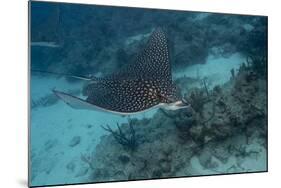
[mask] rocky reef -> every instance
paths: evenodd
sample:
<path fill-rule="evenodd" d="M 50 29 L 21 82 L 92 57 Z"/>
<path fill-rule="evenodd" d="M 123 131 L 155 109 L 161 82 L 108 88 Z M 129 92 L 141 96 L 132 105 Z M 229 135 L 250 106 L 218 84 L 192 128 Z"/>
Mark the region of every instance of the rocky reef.
<path fill-rule="evenodd" d="M 192 108 L 175 111 L 158 110 L 156 114 L 150 119 L 145 118 L 141 120 L 132 119 L 127 123 L 120 125 L 116 131 L 109 129 L 110 135 L 103 136 L 93 153 L 90 162 L 91 166 L 90 170 L 91 174 L 86 181 L 93 182 L 160 178 L 214 174 L 267 171 L 267 87 L 266 74 L 262 76 L 255 65 L 250 65 L 242 64 L 240 68 L 237 72 L 231 71 L 232 76 L 229 82 L 221 86 L 216 86 L 212 89 L 205 87 L 194 87 L 185 97 L 187 101 L 191 104 Z M 130 148 L 116 138 L 118 131 L 122 132 L 122 137 L 134 139 L 134 147 Z M 181 88 L 185 85 L 181 83 Z"/>

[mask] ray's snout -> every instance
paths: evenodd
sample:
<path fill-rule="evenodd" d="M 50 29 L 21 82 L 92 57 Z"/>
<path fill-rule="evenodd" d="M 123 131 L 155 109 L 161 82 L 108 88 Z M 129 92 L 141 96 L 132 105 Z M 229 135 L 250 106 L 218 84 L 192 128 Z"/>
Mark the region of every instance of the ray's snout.
<path fill-rule="evenodd" d="M 190 104 L 188 103 L 183 99 L 181 100 L 176 102 L 175 105 L 178 109 L 186 108 L 190 107 Z"/>
<path fill-rule="evenodd" d="M 165 109 L 170 110 L 177 110 L 181 109 L 188 108 L 190 107 L 190 103 L 189 105 L 185 100 L 179 100 L 173 103 L 166 104 Z"/>

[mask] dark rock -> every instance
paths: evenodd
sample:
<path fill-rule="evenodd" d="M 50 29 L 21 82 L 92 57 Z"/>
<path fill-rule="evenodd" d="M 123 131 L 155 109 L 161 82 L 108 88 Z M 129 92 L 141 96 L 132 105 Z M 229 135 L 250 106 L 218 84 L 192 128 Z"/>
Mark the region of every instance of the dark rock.
<path fill-rule="evenodd" d="M 75 176 L 75 177 L 79 177 L 84 176 L 88 173 L 89 169 L 90 168 L 87 168 L 83 167 L 85 168 L 82 167 L 77 173 Z"/>
<path fill-rule="evenodd" d="M 200 140 L 202 139 L 203 127 L 202 125 L 198 125 L 196 126 L 192 126 L 190 129 L 190 135 L 192 138 L 193 139 L 196 141 Z"/>
<path fill-rule="evenodd" d="M 92 178 L 95 179 L 105 180 L 110 178 L 110 174 L 109 173 L 106 169 L 98 168 L 96 169 L 95 169 L 92 175 Z"/>
<path fill-rule="evenodd" d="M 117 180 L 118 179 L 122 180 L 125 179 L 126 175 L 124 172 L 125 171 L 120 170 L 118 171 L 114 174 L 114 176 Z"/>
<path fill-rule="evenodd" d="M 160 168 L 163 173 L 167 173 L 171 171 L 171 164 L 170 163 L 166 161 L 162 161 L 161 163 L 160 161 Z"/>
<path fill-rule="evenodd" d="M 76 166 L 74 162 L 72 161 L 68 163 L 66 167 L 67 169 L 73 172 L 74 171 Z"/>
<path fill-rule="evenodd" d="M 207 148 L 204 148 L 200 154 L 199 157 L 199 161 L 202 166 L 207 169 L 210 169 L 215 168 L 219 165 L 218 164 L 215 160 L 214 162 L 214 159 L 212 155 L 211 149 Z"/>
<path fill-rule="evenodd" d="M 80 143 L 81 141 L 81 137 L 80 136 L 76 136 L 72 138 L 69 144 L 70 147 L 74 147 Z"/>
<path fill-rule="evenodd" d="M 122 164 L 127 164 L 130 160 L 130 158 L 128 156 L 124 155 L 120 155 L 118 158 L 120 162 L 121 160 Z"/>
<path fill-rule="evenodd" d="M 44 145 L 45 151 L 49 151 L 51 149 L 56 145 L 58 144 L 58 141 L 55 139 L 51 140 L 48 140 L 47 143 L 46 141 Z"/>
<path fill-rule="evenodd" d="M 94 126 L 90 124 L 89 124 L 85 126 L 89 129 L 90 129 Z"/>
<path fill-rule="evenodd" d="M 152 178 L 160 178 L 162 175 L 162 171 L 159 169 L 155 170 L 152 172 Z"/>

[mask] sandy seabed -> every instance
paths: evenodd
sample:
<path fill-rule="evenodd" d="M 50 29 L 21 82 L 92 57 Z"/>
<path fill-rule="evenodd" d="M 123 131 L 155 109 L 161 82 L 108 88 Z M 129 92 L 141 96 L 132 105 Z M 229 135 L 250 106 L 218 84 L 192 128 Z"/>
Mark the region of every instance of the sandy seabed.
<path fill-rule="evenodd" d="M 104 135 L 109 135 L 100 125 L 109 125 L 114 129 L 117 122 L 120 124 L 128 122 L 128 117 L 113 115 L 104 112 L 81 110 L 74 110 L 61 101 L 53 97 L 52 89 L 62 90 L 80 96 L 83 83 L 79 82 L 71 83 L 62 78 L 44 77 L 33 75 L 31 81 L 31 99 L 32 103 L 31 116 L 31 130 L 30 134 L 31 138 L 31 177 L 32 185 L 67 184 L 89 182 L 94 181 L 123 180 L 124 176 L 120 176 L 104 178 L 104 177 L 95 178 L 96 172 L 86 163 L 81 158 L 81 156 L 91 156 L 99 158 L 103 154 L 95 155 L 96 147 L 99 144 L 105 147 L 109 141 L 100 142 L 105 139 Z M 257 156 L 250 155 L 242 159 L 237 157 L 237 153 L 229 156 L 225 162 L 213 156 L 211 158 L 202 159 L 202 153 L 191 157 L 186 165 L 186 169 L 181 169 L 173 176 L 215 174 L 229 172 L 237 172 L 243 168 L 243 172 L 248 171 L 262 171 L 266 169 L 266 150 L 258 140 L 254 140 L 243 150 L 252 151 L 257 151 Z M 216 85 L 222 85 L 231 79 L 230 69 L 237 70 L 244 60 L 240 54 L 236 53 L 228 58 L 216 58 L 209 56 L 206 64 L 190 66 L 181 72 L 173 73 L 174 79 L 185 77 L 198 78 L 198 74 L 201 78 L 205 77 L 210 80 L 210 88 Z M 158 109 L 132 116 L 129 118 L 141 120 L 159 116 Z M 143 176 L 145 178 L 169 177 L 167 173 L 157 172 L 157 170 L 150 173 L 155 176 Z M 238 135 L 231 138 L 237 141 L 245 138 Z M 120 170 L 125 170 L 126 165 L 120 161 Z M 128 174 L 126 179 L 135 178 L 142 178 L 142 176 L 134 176 L 128 177 Z M 216 163 L 216 167 L 206 167 L 208 162 L 208 165 Z M 97 164 L 93 163 L 93 166 L 101 168 L 102 164 Z M 164 170 L 168 168 L 166 162 L 164 162 Z M 169 134 L 176 133 L 174 128 Z M 106 147 L 102 149 L 110 152 Z M 210 151 L 204 151 L 206 155 Z M 129 154 L 124 151 L 126 157 Z M 93 159 L 96 163 L 99 159 Z M 141 156 L 136 155 L 136 159 Z M 241 167 L 237 167 L 238 162 Z M 112 147 L 116 147 L 111 143 Z M 226 141 L 231 143 L 231 140 Z"/>

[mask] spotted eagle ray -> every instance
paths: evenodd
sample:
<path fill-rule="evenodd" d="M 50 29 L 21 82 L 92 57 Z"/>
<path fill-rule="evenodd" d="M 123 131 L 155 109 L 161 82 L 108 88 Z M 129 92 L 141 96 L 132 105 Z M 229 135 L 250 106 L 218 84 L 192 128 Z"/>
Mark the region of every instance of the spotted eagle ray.
<path fill-rule="evenodd" d="M 185 100 L 182 99 L 178 90 L 172 80 L 172 76 L 168 50 L 167 39 L 164 32 L 161 28 L 157 28 L 152 33 L 145 47 L 136 57 L 135 61 L 124 67 L 119 71 L 110 75 L 100 78 L 92 77 L 85 80 L 89 80 L 88 85 L 83 90 L 83 95 L 87 97 L 84 99 L 76 97 L 66 93 L 55 90 L 52 91 L 66 103 L 73 108 L 78 109 L 83 109 L 98 110 L 125 115 L 146 111 L 157 107 L 171 110 L 175 110 L 189 107 L 188 106 Z"/>

